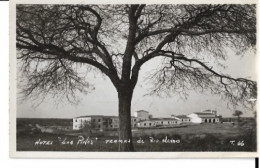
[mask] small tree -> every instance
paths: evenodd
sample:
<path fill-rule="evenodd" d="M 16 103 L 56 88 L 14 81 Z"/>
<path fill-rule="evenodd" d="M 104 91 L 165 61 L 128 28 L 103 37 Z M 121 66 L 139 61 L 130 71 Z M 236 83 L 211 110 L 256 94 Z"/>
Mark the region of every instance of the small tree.
<path fill-rule="evenodd" d="M 235 113 L 234 111 L 233 116 L 237 116 L 238 118 L 238 123 L 240 120 L 240 115 L 244 114 L 243 113 L 243 112 L 239 110 L 235 110 Z"/>

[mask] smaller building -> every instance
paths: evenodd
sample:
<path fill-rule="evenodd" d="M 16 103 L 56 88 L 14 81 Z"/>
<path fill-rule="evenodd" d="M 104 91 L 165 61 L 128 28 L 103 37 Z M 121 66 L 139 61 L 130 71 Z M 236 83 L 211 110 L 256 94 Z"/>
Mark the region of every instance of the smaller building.
<path fill-rule="evenodd" d="M 140 121 L 137 123 L 137 127 L 140 128 L 145 128 L 160 127 L 171 127 L 175 125 L 181 124 L 181 121 L 177 120 L 178 119 L 168 118 L 153 118 L 149 120 Z"/>

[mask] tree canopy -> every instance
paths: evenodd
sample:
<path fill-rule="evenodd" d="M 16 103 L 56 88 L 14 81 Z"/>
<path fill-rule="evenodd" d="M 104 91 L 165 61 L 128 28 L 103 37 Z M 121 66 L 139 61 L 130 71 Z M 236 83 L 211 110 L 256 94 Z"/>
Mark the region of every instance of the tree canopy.
<path fill-rule="evenodd" d="M 65 95 L 69 100 L 75 97 L 77 91 L 91 91 L 90 82 L 84 76 L 89 72 L 96 71 L 106 75 L 111 80 L 117 91 L 126 90 L 123 86 L 127 83 L 131 89 L 135 87 L 141 67 L 152 58 L 162 57 L 158 71 L 151 78 L 154 85 L 152 93 L 159 94 L 171 91 L 176 93 L 191 89 L 209 90 L 214 94 L 222 95 L 234 104 L 246 103 L 248 99 L 256 97 L 256 82 L 246 78 L 234 78 L 228 75 L 217 72 L 206 60 L 213 59 L 218 62 L 227 58 L 226 48 L 231 48 L 238 52 L 242 53 L 250 49 L 254 49 L 256 42 L 256 14 L 255 5 L 234 5 L 230 4 L 208 5 L 143 5 L 17 5 L 17 39 L 18 58 L 21 65 L 21 71 L 24 76 L 23 81 L 23 93 L 27 96 L 44 94 Z"/>
<path fill-rule="evenodd" d="M 232 115 L 237 116 L 238 116 L 238 117 L 243 114 L 243 112 L 239 110 L 235 110 L 234 114 Z"/>

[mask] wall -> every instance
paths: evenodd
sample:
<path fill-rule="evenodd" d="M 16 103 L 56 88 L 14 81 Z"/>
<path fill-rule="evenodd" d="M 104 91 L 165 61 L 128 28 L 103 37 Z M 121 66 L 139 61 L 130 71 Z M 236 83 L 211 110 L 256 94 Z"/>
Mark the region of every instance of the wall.
<path fill-rule="evenodd" d="M 149 120 L 149 113 L 142 111 L 144 112 L 140 111 L 142 112 L 135 112 L 135 116 L 141 120 Z"/>
<path fill-rule="evenodd" d="M 142 128 L 155 127 L 156 126 L 156 122 L 152 121 L 144 121 L 137 123 L 137 127 Z"/>
<path fill-rule="evenodd" d="M 197 116 L 196 114 L 192 113 L 193 114 L 189 114 L 188 117 L 192 120 L 189 122 L 196 123 L 202 123 L 202 119 Z"/>

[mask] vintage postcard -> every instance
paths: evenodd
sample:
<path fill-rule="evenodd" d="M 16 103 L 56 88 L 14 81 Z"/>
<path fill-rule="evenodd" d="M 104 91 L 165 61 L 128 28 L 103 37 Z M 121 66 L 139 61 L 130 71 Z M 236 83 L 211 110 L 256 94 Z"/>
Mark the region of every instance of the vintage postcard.
<path fill-rule="evenodd" d="M 198 158 L 257 157 L 257 67 L 256 63 L 257 57 L 256 15 L 257 1 L 216 0 L 213 5 L 207 1 L 166 1 L 133 1 L 53 0 L 42 1 L 36 0 L 10 0 L 10 157 L 45 158 Z"/>

